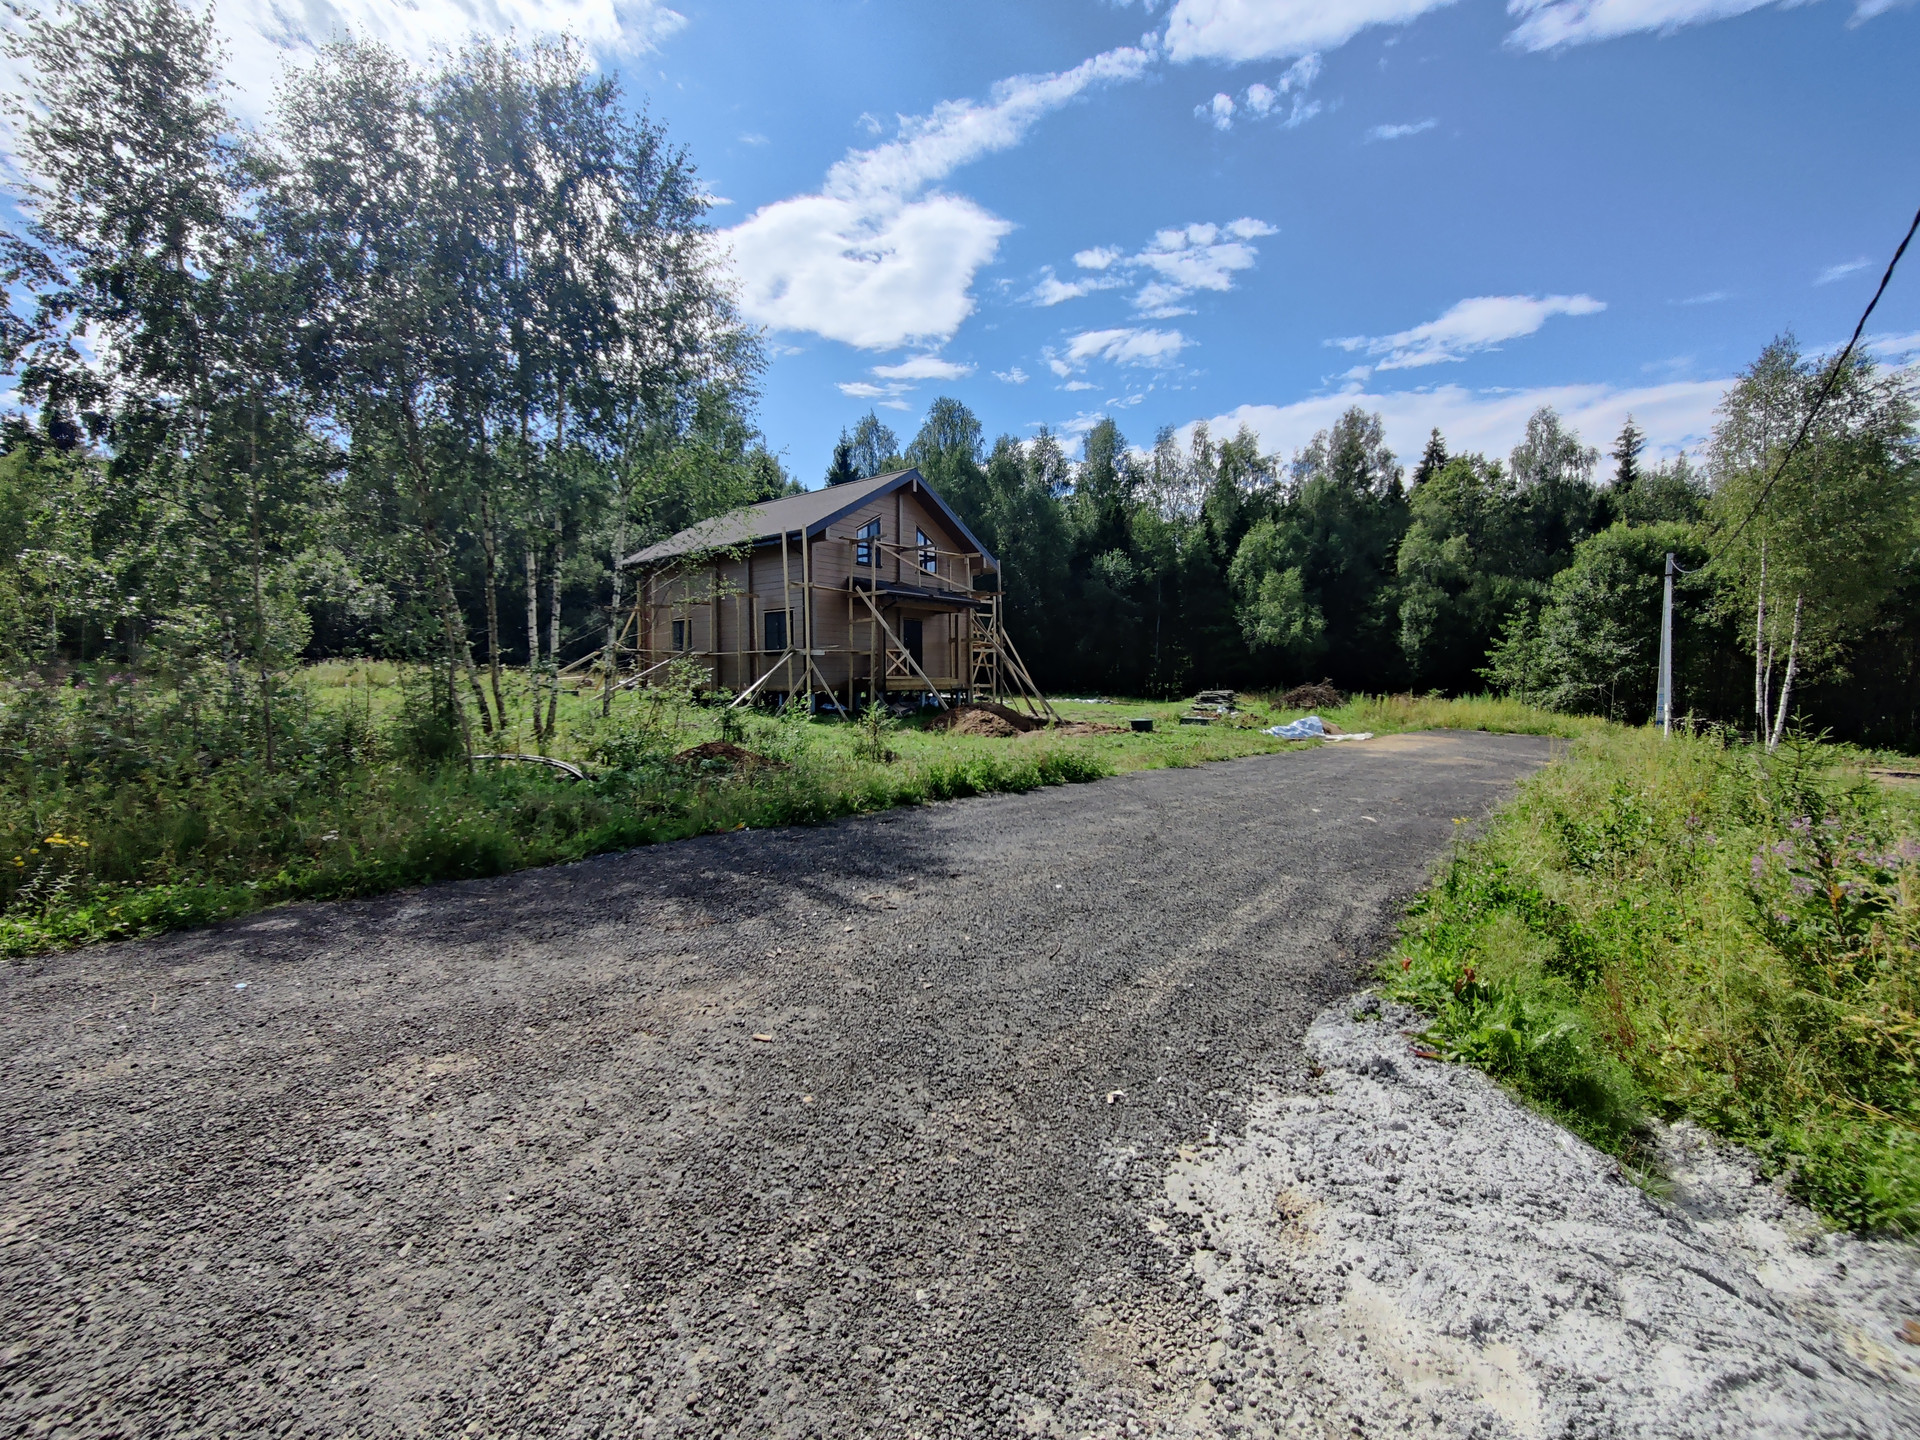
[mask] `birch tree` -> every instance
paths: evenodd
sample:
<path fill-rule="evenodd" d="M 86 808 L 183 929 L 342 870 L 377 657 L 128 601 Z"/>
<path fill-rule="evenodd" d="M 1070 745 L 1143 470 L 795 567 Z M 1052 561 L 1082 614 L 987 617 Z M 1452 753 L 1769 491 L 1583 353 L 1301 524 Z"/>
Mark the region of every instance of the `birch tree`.
<path fill-rule="evenodd" d="M 1772 749 L 1784 735 L 1796 686 L 1811 677 L 1844 678 L 1853 664 L 1853 645 L 1866 631 L 1911 561 L 1920 513 L 1920 449 L 1916 448 L 1914 395 L 1911 379 L 1859 356 L 1833 375 L 1831 366 L 1802 355 L 1791 335 L 1771 342 L 1723 401 L 1710 453 L 1710 541 L 1715 547 L 1714 573 L 1723 606 L 1752 618 L 1747 637 L 1755 662 L 1754 717 L 1756 735 Z M 1788 449 L 1831 378 L 1831 391 L 1798 450 Z"/>

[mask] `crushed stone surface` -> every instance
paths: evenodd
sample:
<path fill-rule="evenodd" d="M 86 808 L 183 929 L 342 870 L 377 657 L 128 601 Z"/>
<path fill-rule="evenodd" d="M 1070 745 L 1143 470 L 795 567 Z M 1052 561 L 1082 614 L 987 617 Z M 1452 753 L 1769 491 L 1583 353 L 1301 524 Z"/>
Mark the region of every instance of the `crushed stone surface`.
<path fill-rule="evenodd" d="M 1302 1039 L 1314 1014 L 1346 992 L 1466 817 L 1485 814 L 1550 753 L 1542 739 L 1444 733 L 1301 751 L 882 814 L 810 829 L 734 833 L 371 901 L 289 907 L 217 927 L 0 968 L 0 1434 L 35 1436 L 1068 1436 L 1170 1433 L 1188 1424 L 1223 1314 L 1189 1256 L 1157 1233 L 1169 1166 L 1183 1149 L 1235 1132 L 1257 1082 L 1306 1081 Z"/>
<path fill-rule="evenodd" d="M 1407 1032 L 1420 1024 L 1414 1013 L 1370 997 L 1330 1007 L 1310 1029 L 1305 1048 L 1322 1072 L 1302 1093 L 1273 1088 L 1247 1108 L 1243 1130 L 1172 1165 L 1155 1225 L 1171 1248 L 1186 1254 L 1220 1311 L 1214 1349 L 1180 1428 L 1194 1434 L 1327 1434 L 1505 1437 L 1902 1437 L 1920 1434 L 1920 1348 L 1900 1340 L 1903 1325 L 1920 1314 L 1920 1249 L 1833 1234 L 1775 1185 L 1763 1182 L 1751 1157 L 1684 1124 L 1661 1132 L 1664 1198 L 1637 1189 L 1613 1161 L 1517 1103 L 1474 1070 L 1416 1058 Z"/>

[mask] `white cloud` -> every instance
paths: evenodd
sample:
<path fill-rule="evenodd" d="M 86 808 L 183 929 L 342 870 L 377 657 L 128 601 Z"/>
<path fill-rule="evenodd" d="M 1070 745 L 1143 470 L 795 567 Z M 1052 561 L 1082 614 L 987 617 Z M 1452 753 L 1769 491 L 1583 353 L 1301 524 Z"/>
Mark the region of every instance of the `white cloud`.
<path fill-rule="evenodd" d="M 1403 124 L 1383 124 L 1372 127 L 1367 133 L 1367 140 L 1372 141 L 1390 141 L 1423 133 L 1436 127 L 1438 121 L 1430 118 L 1418 122 Z"/>
<path fill-rule="evenodd" d="M 1651 30 L 1667 35 L 1687 26 L 1727 19 L 1778 3 L 1779 8 L 1791 8 L 1807 0 L 1509 0 L 1508 12 L 1522 20 L 1509 37 L 1509 44 L 1535 51 L 1596 42 Z M 1857 0 L 1849 23 L 1855 26 L 1911 0 Z"/>
<path fill-rule="evenodd" d="M 967 100 L 940 102 L 928 116 L 902 119 L 899 139 L 873 149 L 852 153 L 829 170 L 826 188 L 829 194 L 886 198 L 913 193 L 941 179 L 966 163 L 1019 144 L 1033 124 L 1095 85 L 1142 78 L 1153 58 L 1144 50 L 1124 46 L 1092 57 L 1070 70 L 1044 75 L 1017 76 L 997 83 L 986 105 Z"/>
<path fill-rule="evenodd" d="M 1583 316 L 1604 310 L 1604 303 L 1584 294 L 1569 296 L 1488 296 L 1463 299 L 1437 319 L 1395 334 L 1376 337 L 1350 337 L 1327 342 L 1349 351 L 1384 357 L 1376 368 L 1388 370 L 1461 360 L 1467 354 L 1496 347 L 1500 342 L 1533 334 L 1554 315 Z"/>
<path fill-rule="evenodd" d="M 1199 60 L 1237 62 L 1294 57 L 1336 48 L 1370 25 L 1406 24 L 1427 11 L 1449 4 L 1453 0 L 1177 0 L 1169 18 L 1164 44 L 1171 58 L 1180 62 Z"/>
<path fill-rule="evenodd" d="M 738 138 L 740 142 L 755 147 L 764 146 L 770 143 L 766 136 L 757 132 L 749 132 L 741 134 Z"/>
<path fill-rule="evenodd" d="M 1817 286 L 1833 283 L 1870 266 L 1872 261 L 1864 257 L 1855 260 L 1830 266 L 1824 269 L 1818 274 L 1813 283 Z"/>
<path fill-rule="evenodd" d="M 1306 92 L 1322 70 L 1318 54 L 1308 54 L 1299 59 L 1280 76 L 1276 88 L 1254 82 L 1243 94 L 1238 106 L 1232 97 L 1226 93 L 1217 94 L 1209 105 L 1196 107 L 1195 116 L 1210 121 L 1217 130 L 1225 131 L 1233 128 L 1233 117 L 1243 108 L 1253 119 L 1264 119 L 1271 115 L 1285 113 L 1281 123 L 1284 128 L 1296 128 L 1322 111 L 1320 102 L 1306 100 Z M 1291 96 L 1290 109 L 1282 104 Z"/>
<path fill-rule="evenodd" d="M 1253 217 L 1242 217 L 1222 225 L 1201 222 L 1158 230 L 1141 251 L 1129 256 L 1115 246 L 1079 252 L 1074 258 L 1078 264 L 1096 271 L 1096 275 L 1069 282 L 1058 280 L 1049 266 L 1027 299 L 1045 307 L 1101 289 L 1115 288 L 1140 277 L 1144 282 L 1134 298 L 1135 309 L 1152 319 L 1191 313 L 1179 303 L 1196 290 L 1230 291 L 1236 274 L 1254 267 L 1258 251 L 1251 241 L 1278 233 L 1275 226 Z"/>
<path fill-rule="evenodd" d="M 881 386 L 865 381 L 837 382 L 837 388 L 844 394 L 855 399 L 871 399 L 890 398 L 905 392 L 909 387 L 897 384 Z"/>
<path fill-rule="evenodd" d="M 1670 302 L 1682 306 L 1695 306 L 1719 303 L 1730 298 L 1730 292 L 1722 290 L 1716 290 Z"/>
<path fill-rule="evenodd" d="M 749 318 L 778 329 L 808 331 L 864 348 L 885 349 L 918 340 L 946 340 L 974 309 L 971 282 L 1012 226 L 968 198 L 926 190 L 963 164 L 1018 144 L 1036 121 L 1094 86 L 1140 78 L 1152 60 L 1146 50 L 1123 47 L 1091 58 L 1069 71 L 1000 81 L 987 102 L 944 101 L 927 116 L 905 118 L 896 141 L 850 154 L 830 169 L 821 193 L 797 196 L 765 206 L 724 234 L 739 277 L 741 308 Z"/>
<path fill-rule="evenodd" d="M 1158 281 L 1145 286 L 1136 298 L 1136 306 L 1147 313 L 1163 313 L 1195 289 L 1224 292 L 1232 288 L 1234 274 L 1253 267 L 1258 251 L 1245 239 L 1220 239 L 1220 228 L 1210 224 L 1197 224 L 1158 232 L 1133 262 L 1157 275 Z M 1249 232 L 1245 227 L 1263 222 L 1239 221 L 1237 234 L 1275 234 L 1272 226 Z"/>
<path fill-rule="evenodd" d="M 1903 334 L 1878 334 L 1865 337 L 1863 343 L 1866 349 L 1890 361 L 1904 363 L 1920 357 L 1920 330 Z"/>
<path fill-rule="evenodd" d="M 1100 290 L 1113 288 L 1125 282 L 1122 277 L 1097 276 L 1062 282 L 1054 273 L 1052 267 L 1043 267 L 1041 279 L 1024 298 L 1043 309 Z"/>
<path fill-rule="evenodd" d="M 970 377 L 974 372 L 974 366 L 949 360 L 933 355 L 919 355 L 898 364 L 874 367 L 871 373 L 884 379 L 905 381 L 918 380 L 956 380 Z"/>
<path fill-rule="evenodd" d="M 1709 437 L 1717 407 L 1731 383 L 1730 379 L 1676 382 L 1626 389 L 1599 384 L 1540 387 L 1522 390 L 1476 391 L 1455 385 L 1388 393 L 1351 390 L 1283 405 L 1248 404 L 1209 420 L 1214 435 L 1233 434 L 1243 423 L 1257 432 L 1264 452 L 1290 455 L 1354 405 L 1382 414 L 1387 442 L 1404 461 L 1417 457 L 1431 429 L 1439 427 L 1452 453 L 1478 451 L 1502 459 L 1524 436 L 1526 420 L 1541 405 L 1551 405 L 1590 443 L 1604 445 L 1616 435 L 1629 412 L 1649 438 L 1651 455 L 1658 460 L 1696 449 Z"/>
<path fill-rule="evenodd" d="M 1066 358 L 1070 365 L 1097 359 L 1119 364 L 1158 366 L 1169 363 L 1191 343 L 1178 330 L 1120 327 L 1083 332 L 1073 337 L 1067 347 Z"/>
<path fill-rule="evenodd" d="M 1208 121 L 1216 130 L 1225 131 L 1232 129 L 1232 120 L 1235 110 L 1235 103 L 1230 95 L 1223 93 L 1216 93 L 1211 102 L 1195 107 L 1195 117 Z"/>
<path fill-rule="evenodd" d="M 1025 371 L 1016 365 L 1006 371 L 993 371 L 995 377 L 1005 383 L 1016 385 L 1024 385 L 1030 377 Z"/>
<path fill-rule="evenodd" d="M 1057 388 L 1067 392 L 1082 392 L 1098 388 L 1091 382 L 1080 380 L 1072 380 Z"/>

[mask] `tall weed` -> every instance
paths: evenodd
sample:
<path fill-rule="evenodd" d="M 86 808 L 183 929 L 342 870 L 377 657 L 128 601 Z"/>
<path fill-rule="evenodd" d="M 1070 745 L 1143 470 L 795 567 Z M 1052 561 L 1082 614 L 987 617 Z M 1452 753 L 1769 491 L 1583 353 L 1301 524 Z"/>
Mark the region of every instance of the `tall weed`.
<path fill-rule="evenodd" d="M 1634 1159 L 1637 1114 L 1684 1115 L 1755 1148 L 1825 1215 L 1856 1228 L 1920 1232 L 1920 837 L 1912 810 L 1808 743 L 1771 755 L 1720 740 L 1611 729 L 1581 736 L 1563 761 L 1536 775 L 1481 839 L 1461 849 L 1413 912 L 1387 972 L 1390 991 L 1432 1013 L 1431 1044 L 1483 1066 L 1604 1149 Z"/>

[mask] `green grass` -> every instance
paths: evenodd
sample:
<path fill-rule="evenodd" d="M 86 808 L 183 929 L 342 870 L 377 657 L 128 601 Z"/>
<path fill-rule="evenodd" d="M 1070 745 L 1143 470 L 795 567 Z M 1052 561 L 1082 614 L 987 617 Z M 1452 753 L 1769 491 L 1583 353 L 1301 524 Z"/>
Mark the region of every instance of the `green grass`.
<path fill-rule="evenodd" d="M 146 682 L 0 688 L 0 953 L 8 956 L 210 922 L 283 901 L 373 894 L 436 881 L 491 875 L 641 845 L 737 828 L 816 823 L 896 806 L 1091 780 L 1126 770 L 1192 764 L 1301 746 L 1242 727 L 1164 728 L 1150 736 L 1033 734 L 1006 740 L 931 732 L 919 720 L 892 727 L 883 738 L 892 760 L 868 759 L 859 727 L 839 721 L 724 713 L 677 694 L 619 695 L 604 719 L 598 693 L 563 691 L 550 753 L 590 769 L 586 784 L 521 763 L 466 766 L 447 757 L 452 734 L 421 717 L 421 675 L 386 662 L 332 662 L 307 668 L 279 698 L 278 750 L 272 766 L 245 726 L 223 728 L 216 685 L 193 697 Z M 674 763 L 673 754 L 715 738 L 731 738 L 783 764 L 745 771 Z M 526 682 L 517 673 L 505 677 L 510 727 L 475 745 L 497 752 L 532 751 Z M 1171 722 L 1181 706 L 1148 707 Z M 1113 721 L 1114 707 L 1094 706 L 1095 718 Z"/>
<path fill-rule="evenodd" d="M 1768 758 L 1749 747 L 1601 725 L 1576 738 L 1565 758 L 1533 777 L 1481 837 L 1462 845 L 1413 912 L 1385 972 L 1389 993 L 1431 1014 L 1428 1042 L 1445 1055 L 1477 1064 L 1600 1147 L 1645 1167 L 1643 1116 L 1687 1117 L 1753 1148 L 1825 1217 L 1855 1229 L 1920 1233 L 1920 821 L 1920 797 L 1863 779 L 1855 756 L 1805 743 Z"/>
<path fill-rule="evenodd" d="M 562 691 L 550 754 L 588 767 L 594 778 L 581 784 L 534 765 L 457 763 L 445 723 L 422 718 L 422 674 L 388 662 L 333 661 L 306 668 L 279 698 L 277 751 L 271 766 L 249 728 L 222 726 L 219 679 L 193 696 L 147 682 L 0 688 L 0 956 L 197 925 L 288 900 L 365 895 L 442 880 L 470 878 L 733 828 L 816 823 L 884 808 L 1307 747 L 1260 733 L 1265 726 L 1297 716 L 1253 696 L 1241 714 L 1208 726 L 1179 726 L 1185 702 L 1059 703 L 1062 718 L 1114 725 L 1145 714 L 1157 721 L 1154 732 L 1084 735 L 1038 732 L 1004 740 L 930 731 L 923 717 L 891 727 L 883 740 L 892 760 L 871 759 L 856 724 L 721 711 L 676 693 L 620 694 L 605 718 L 597 691 Z M 1387 731 L 1443 725 L 1569 733 L 1568 721 L 1504 702 L 1401 699 L 1358 700 L 1327 717 L 1348 728 Z M 715 738 L 732 738 L 786 766 L 746 771 L 674 764 L 673 754 Z M 504 677 L 509 723 L 504 734 L 474 737 L 482 751 L 532 751 L 528 687 L 518 672 Z"/>

